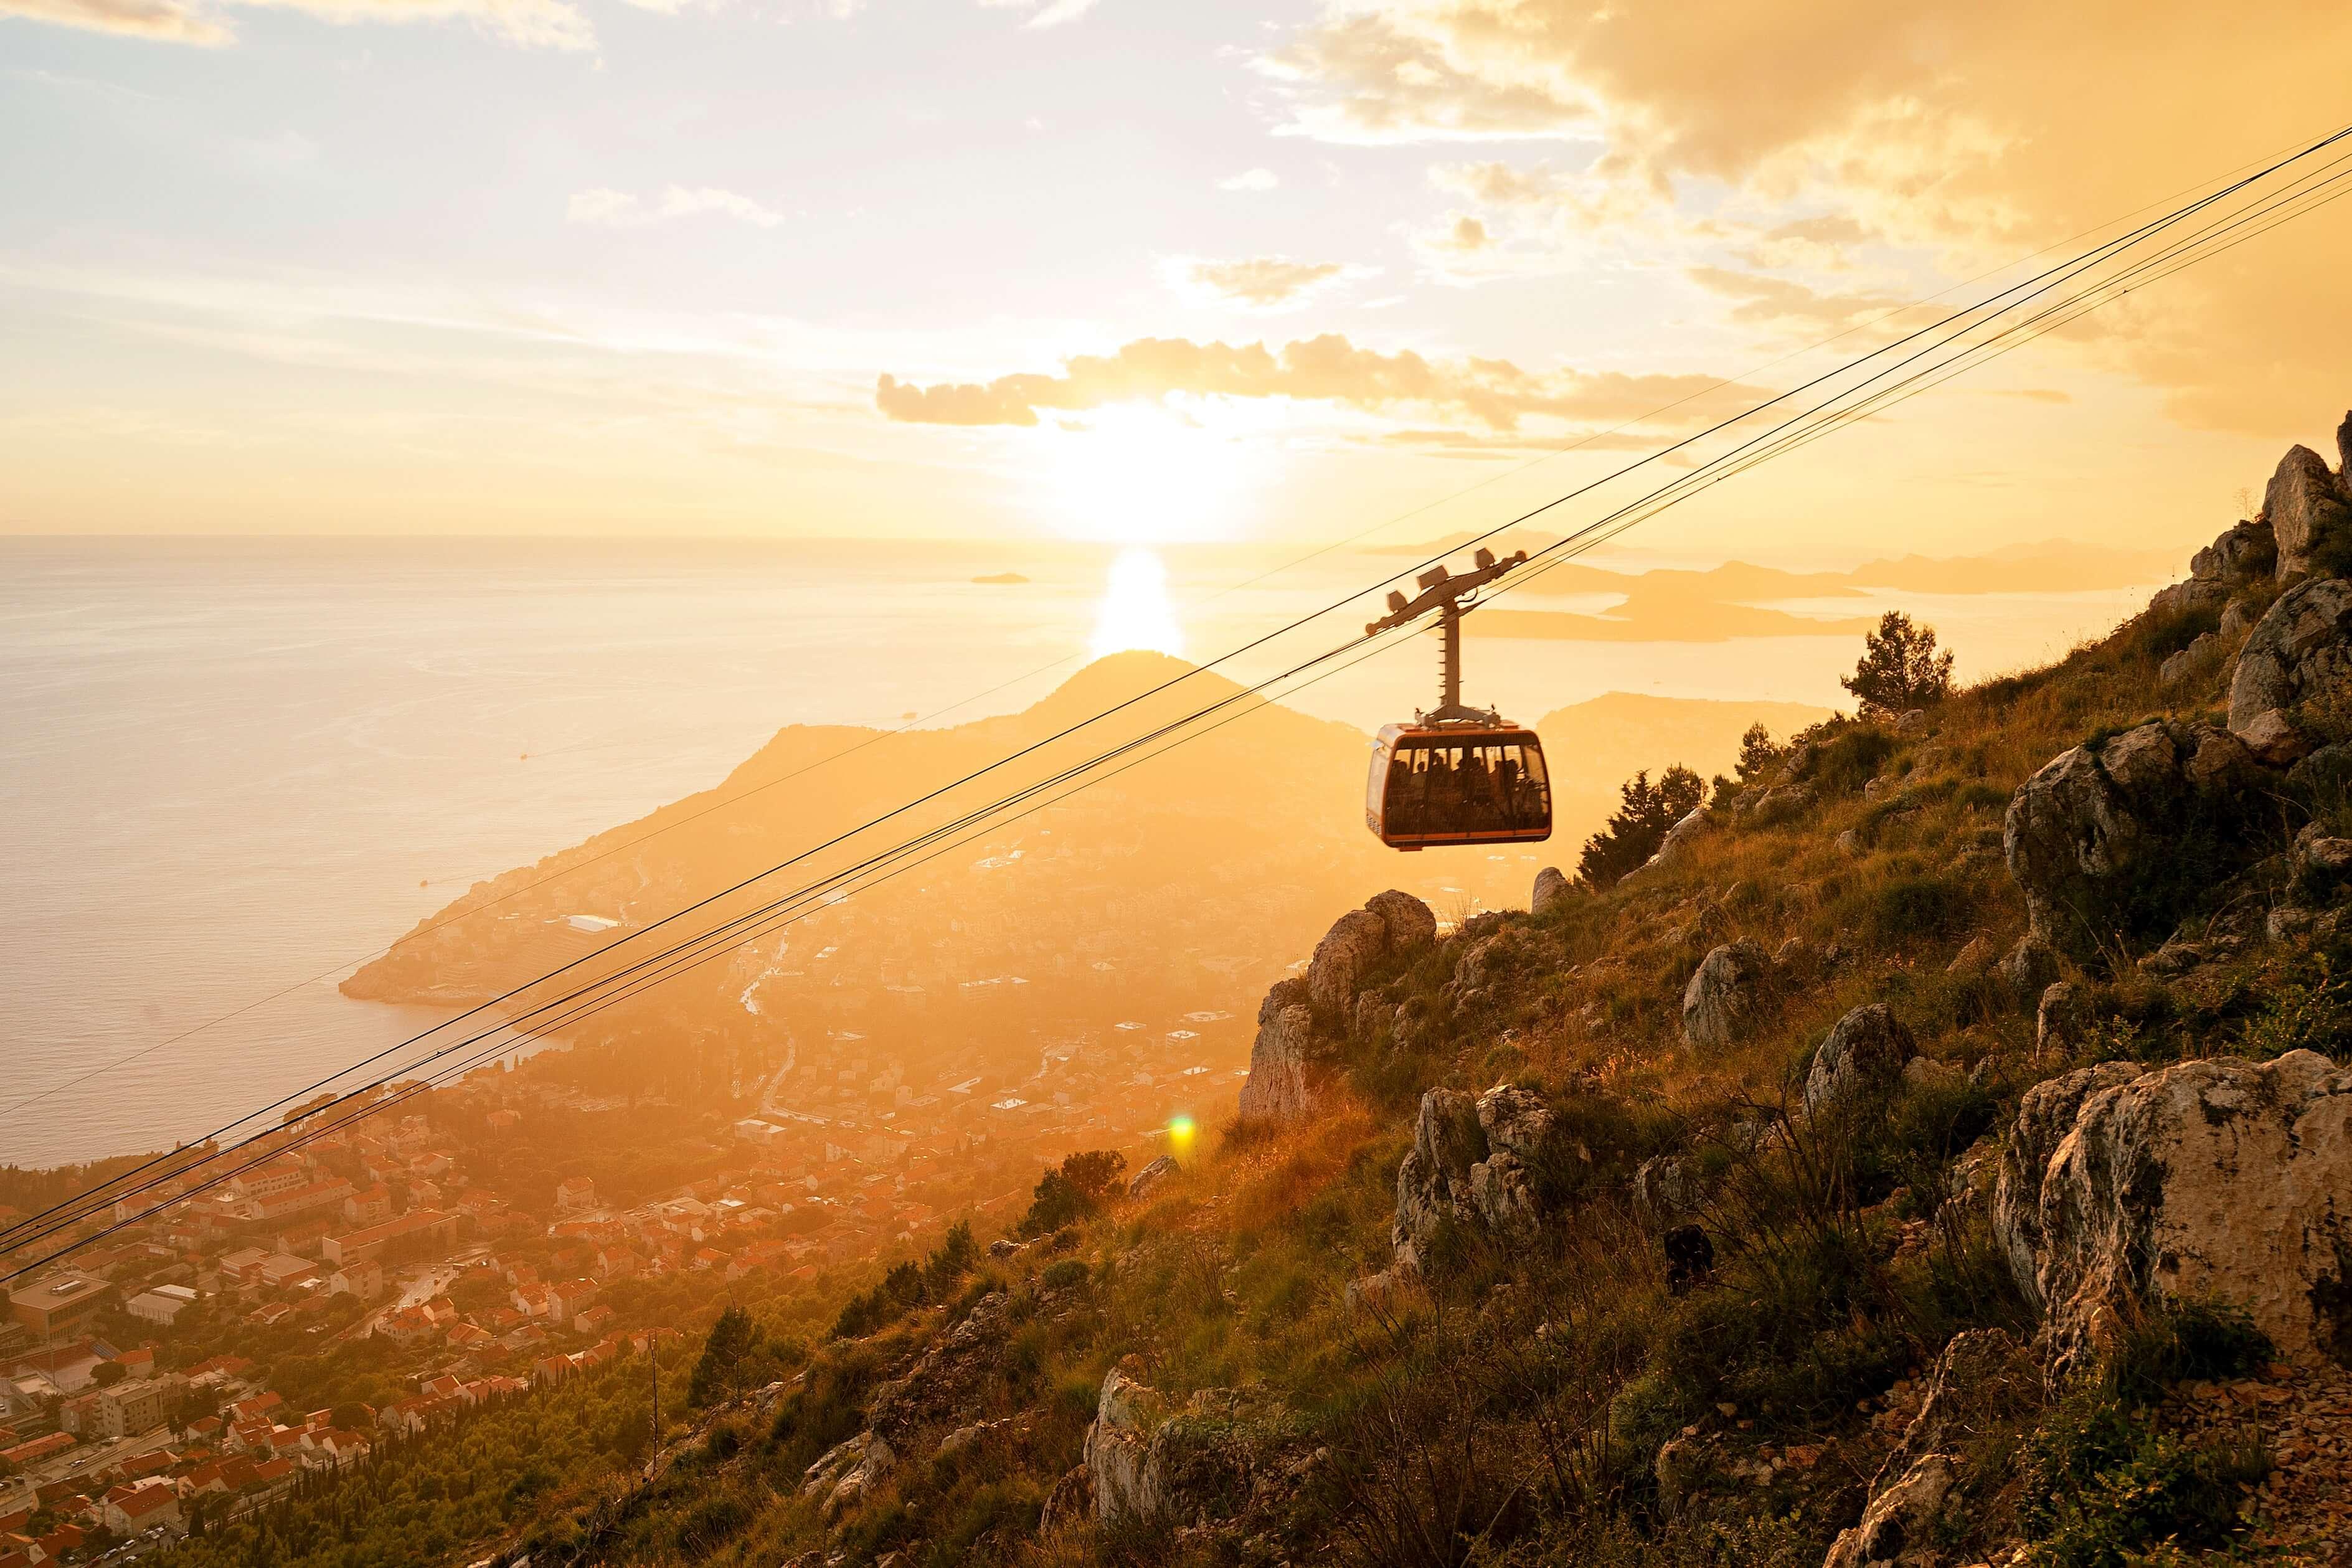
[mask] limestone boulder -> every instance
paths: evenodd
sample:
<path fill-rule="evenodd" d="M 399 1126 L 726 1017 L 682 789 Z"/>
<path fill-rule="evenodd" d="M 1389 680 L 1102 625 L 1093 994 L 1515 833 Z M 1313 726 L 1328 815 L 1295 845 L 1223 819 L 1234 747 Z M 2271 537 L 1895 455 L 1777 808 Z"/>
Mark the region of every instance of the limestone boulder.
<path fill-rule="evenodd" d="M 1151 1439 L 1169 1414 L 1168 1401 L 1139 1379 L 1141 1362 L 1130 1355 L 1108 1372 L 1098 1394 L 1097 1414 L 1085 1438 L 1083 1464 L 1090 1479 L 1097 1521 L 1108 1527 L 1130 1521 L 1155 1521 L 1160 1516 L 1158 1489 L 1148 1479 L 1146 1467 Z"/>
<path fill-rule="evenodd" d="M 917 1437 L 926 1430 L 961 1424 L 1004 1368 L 1003 1349 L 1013 1324 L 1011 1296 L 1001 1289 L 985 1295 L 950 1331 L 938 1339 L 904 1375 L 880 1385 L 870 1401 L 867 1426 L 879 1443 L 897 1453 L 921 1452 Z"/>
<path fill-rule="evenodd" d="M 1645 1228 L 1660 1234 L 1685 1221 L 1705 1203 L 1706 1192 L 1693 1162 L 1680 1156 L 1658 1155 L 1645 1160 L 1635 1170 L 1631 1184 L 1634 1213 Z"/>
<path fill-rule="evenodd" d="M 2273 711 L 2290 712 L 2313 697 L 2342 690 L 2352 673 L 2352 580 L 2328 577 L 2308 580 L 2281 595 L 2257 622 L 2240 652 L 2230 687 L 2229 721 L 2231 730 L 2244 733 L 2262 715 Z"/>
<path fill-rule="evenodd" d="M 2164 659 L 2159 668 L 2159 682 L 2168 688 L 2201 679 L 2220 668 L 2223 655 L 2222 637 L 2216 632 L 2207 632 L 2199 636 L 2188 646 Z"/>
<path fill-rule="evenodd" d="M 1437 930 L 1436 917 L 1424 901 L 1402 890 L 1388 889 L 1370 898 L 1364 908 L 1381 921 L 1385 939 L 1384 956 L 1398 957 L 1435 940 Z"/>
<path fill-rule="evenodd" d="M 2020 939 L 1998 963 L 1999 974 L 2019 998 L 2035 997 L 2057 980 L 2060 971 L 2059 955 L 2046 943 L 2029 933 Z"/>
<path fill-rule="evenodd" d="M 1759 1012 L 1772 973 L 1769 958 L 1755 942 L 1744 940 L 1715 947 L 1706 954 L 1687 982 L 1682 1003 L 1683 1035 L 1687 1045 L 1699 1049 L 1718 1049 L 1731 1045 Z"/>
<path fill-rule="evenodd" d="M 2273 527 L 2267 521 L 2240 522 L 2218 537 L 2211 544 L 2199 551 L 2192 559 L 2190 569 L 2194 578 L 2236 584 L 2272 575 L 2276 567 L 2277 547 Z"/>
<path fill-rule="evenodd" d="M 896 1464 L 896 1453 L 869 1429 L 834 1447 L 809 1467 L 804 1474 L 802 1495 L 819 1500 L 823 1513 L 831 1521 L 868 1496 Z"/>
<path fill-rule="evenodd" d="M 1942 1560 L 1935 1543 L 1958 1478 L 1956 1458 L 1937 1453 L 1924 1458 L 1893 1485 L 1871 1499 L 1858 1525 L 1840 1534 L 1824 1558 L 1824 1568 L 1932 1568 Z"/>
<path fill-rule="evenodd" d="M 1534 881 L 1530 904 L 1531 912 L 1541 913 L 1569 895 L 1572 883 L 1557 867 L 1545 867 L 1538 871 Z"/>
<path fill-rule="evenodd" d="M 2042 1250 L 2041 1194 L 2044 1174 L 2061 1142 L 2070 1134 L 2084 1100 L 2134 1080 L 2143 1069 L 2132 1062 L 2116 1061 L 2069 1072 L 2034 1085 L 2021 1099 L 2002 1154 L 1996 1180 L 1993 1232 L 2028 1297 L 2039 1304 L 2038 1261 Z M 2062 1005 L 2072 1011 L 2076 986 L 2065 985 L 2065 997 L 2043 996 L 2042 1016 L 2048 1020 Z"/>
<path fill-rule="evenodd" d="M 1485 1159 L 1470 1168 L 1471 1205 L 1489 1229 L 1505 1236 L 1525 1236 L 1539 1226 L 1544 1216 L 1535 1174 L 1554 1131 L 1555 1118 L 1539 1095 L 1507 1085 L 1497 1085 L 1479 1097 L 1476 1116 L 1488 1150 Z"/>
<path fill-rule="evenodd" d="M 1388 926 L 1380 915 L 1368 909 L 1359 909 L 1339 917 L 1316 948 L 1305 974 L 1309 1004 L 1318 1013 L 1330 1017 L 1350 1007 L 1364 977 L 1383 956 L 1388 949 Z"/>
<path fill-rule="evenodd" d="M 1803 1090 L 1803 1110 L 1810 1118 L 1857 1113 L 1874 1103 L 1883 1103 L 1902 1082 L 1905 1068 L 1917 1054 L 1916 1040 L 1906 1026 L 1882 1003 L 1855 1007 L 1838 1021 L 1815 1053 Z"/>
<path fill-rule="evenodd" d="M 2347 509 L 2333 474 L 2322 457 L 2305 447 L 2295 446 L 2283 458 L 2265 490 L 2264 514 L 2273 531 L 2276 544 L 2276 573 L 2282 580 L 2312 569 L 2315 555 L 2352 529 L 2352 509 Z"/>
<path fill-rule="evenodd" d="M 1038 1528 L 1041 1536 L 1048 1536 L 1091 1522 L 1097 1507 L 1091 1472 L 1083 1461 L 1063 1476 L 1049 1491 L 1041 1510 Z"/>
<path fill-rule="evenodd" d="M 1666 869 L 1685 860 L 1693 845 L 1711 830 L 1715 822 L 1715 813 L 1703 804 L 1682 817 L 1669 829 L 1645 868 L 1649 869 Z"/>
<path fill-rule="evenodd" d="M 2053 1361 L 2063 1368 L 2104 1347 L 2128 1316 L 2159 1300 L 2224 1301 L 2242 1310 L 2285 1355 L 2318 1351 L 2352 1365 L 2352 1078 L 2316 1053 L 2300 1049 L 2264 1063 L 2229 1058 L 2191 1061 L 2148 1073 L 2114 1062 L 2041 1084 L 2023 1098 L 2002 1163 L 1994 1205 L 1994 1231 L 2022 1288 L 2042 1307 Z"/>
<path fill-rule="evenodd" d="M 1441 1231 L 1450 1224 L 1472 1224 L 1475 1216 L 1471 1171 L 1487 1157 L 1487 1145 L 1473 1098 L 1455 1089 L 1437 1089 L 1425 1092 L 1417 1115 L 1413 1145 L 1399 1167 L 1391 1238 L 1398 1268 L 1410 1272 L 1422 1270 Z"/>
<path fill-rule="evenodd" d="M 1501 1237 L 1524 1237 L 1541 1226 L 1546 1217 L 1538 1178 L 1555 1133 L 1557 1119 L 1539 1095 L 1504 1083 L 1475 1098 L 1453 1089 L 1435 1089 L 1424 1094 L 1415 1125 L 1414 1145 L 1399 1166 L 1391 1237 L 1397 1268 L 1411 1274 L 1426 1268 L 1438 1237 L 1448 1225 Z"/>
<path fill-rule="evenodd" d="M 2193 576 L 2160 589 L 2151 597 L 2147 610 L 2154 615 L 2167 616 L 2201 611 L 2218 613 L 2231 596 L 2227 584 Z"/>
<path fill-rule="evenodd" d="M 1268 1396 L 1234 1389 L 1204 1389 L 1179 1404 L 1140 1382 L 1141 1363 L 1130 1355 L 1107 1374 L 1085 1443 L 1083 1466 L 1092 1488 L 1096 1521 L 1105 1528 L 1201 1528 L 1228 1520 L 1252 1506 L 1263 1480 L 1277 1471 L 1289 1426 L 1279 1405 Z"/>
<path fill-rule="evenodd" d="M 1128 1184 L 1127 1192 L 1129 1198 L 1139 1200 L 1148 1198 L 1181 1174 L 1181 1165 L 1172 1156 L 1163 1154 L 1148 1163 Z"/>
<path fill-rule="evenodd" d="M 2081 1039 L 2088 1011 L 2081 986 L 2059 980 L 2043 987 L 2038 998 L 2036 1016 L 2036 1047 L 2037 1054 L 2063 1056 L 2070 1053 Z"/>
<path fill-rule="evenodd" d="M 1328 1101 L 1334 1052 L 1317 1034 L 1306 981 L 1292 977 L 1275 984 L 1261 1005 L 1249 1071 L 1239 1099 L 1238 1112 L 1245 1120 L 1263 1119 L 1283 1123 L 1303 1121 L 1320 1113 Z"/>
<path fill-rule="evenodd" d="M 2255 764 L 2242 742 L 2214 726 L 2153 721 L 2109 740 L 2101 747 L 2077 746 L 2053 758 L 2017 789 L 2006 812 L 2002 850 L 2009 869 L 2024 896 L 2032 938 L 2056 951 L 2081 953 L 2093 950 L 2108 932 L 2123 898 L 2138 879 L 2161 868 L 2184 832 L 2197 827 L 2234 831 L 2246 816 L 2244 794 Z"/>

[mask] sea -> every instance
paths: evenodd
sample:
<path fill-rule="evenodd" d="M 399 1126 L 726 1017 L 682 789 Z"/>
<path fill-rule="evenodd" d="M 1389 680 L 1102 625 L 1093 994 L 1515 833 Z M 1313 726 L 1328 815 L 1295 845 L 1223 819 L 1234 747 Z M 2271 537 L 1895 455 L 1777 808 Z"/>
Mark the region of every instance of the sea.
<path fill-rule="evenodd" d="M 174 1146 L 433 1026 L 445 1014 L 345 1000 L 335 983 L 469 885 L 716 783 L 782 725 L 946 725 L 1028 707 L 1102 652 L 1145 645 L 1205 663 L 1314 610 L 1328 614 L 1219 667 L 1255 680 L 1345 641 L 1379 608 L 1359 593 L 1412 560 L 1335 550 L 1300 563 L 1272 547 L 657 540 L 12 539 L 0 547 L 0 1164 L 47 1165 Z M 1707 644 L 1472 640 L 1471 693 L 1526 720 L 1611 690 L 1839 704 L 1856 641 L 1842 634 Z M 2145 603 L 2147 585 L 2086 594 L 1900 596 L 1960 652 L 1963 677 L 2043 661 Z M 1410 640 L 1291 693 L 1289 705 L 1370 730 L 1433 700 L 1433 644 Z M 1874 616 L 1876 602 L 1843 599 L 1814 611 Z M 1589 614 L 1609 599 L 1542 600 Z"/>

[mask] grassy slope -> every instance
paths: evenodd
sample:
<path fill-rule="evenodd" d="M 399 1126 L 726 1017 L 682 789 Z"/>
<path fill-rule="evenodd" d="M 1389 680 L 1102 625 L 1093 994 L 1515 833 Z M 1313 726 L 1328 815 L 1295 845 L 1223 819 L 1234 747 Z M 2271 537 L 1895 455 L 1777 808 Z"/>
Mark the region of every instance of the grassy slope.
<path fill-rule="evenodd" d="M 1234 1134 L 1150 1206 L 1113 1212 L 972 1277 L 946 1303 L 915 1310 L 864 1340 L 812 1335 L 806 1301 L 753 1308 L 773 1325 L 781 1401 L 698 1412 L 662 1480 L 647 1489 L 592 1479 L 553 1492 L 510 1539 L 566 1546 L 553 1561 L 772 1564 L 821 1547 L 859 1564 L 898 1550 L 904 1563 L 1300 1560 L 1326 1551 L 1360 1562 L 1812 1562 L 1859 1508 L 1937 1348 L 1961 1327 L 2028 1327 L 2027 1311 L 1991 1251 L 1981 1204 L 1942 1201 L 1953 1159 L 2004 1120 L 2023 1088 L 2076 1062 L 2037 1056 L 2032 1007 L 1953 958 L 1981 938 L 1998 953 L 2023 931 L 2023 908 L 1997 848 L 2010 793 L 2053 753 L 2158 711 L 2157 664 L 2201 627 L 2141 619 L 2049 669 L 1957 695 L 1913 738 L 1837 730 L 1821 803 L 1791 822 L 1715 835 L 1674 872 L 1501 921 L 1483 994 L 1459 1005 L 1446 987 L 1464 946 L 1449 942 L 1387 982 L 1406 1023 L 1350 1052 L 1349 1103 L 1318 1124 L 1273 1136 Z M 1105 1541 L 1088 1526 L 1036 1537 L 1038 1506 L 1077 1458 L 1105 1372 L 1128 1355 L 1164 1392 L 1260 1383 L 1283 1396 L 1299 1451 L 1323 1450 L 1275 1510 L 1253 1513 L 1240 1531 Z M 1538 1177 L 1569 1217 L 1544 1246 L 1501 1250 L 1464 1242 L 1434 1287 L 1351 1308 L 1346 1285 L 1387 1264 L 1394 1177 L 1421 1092 L 1440 1083 L 1475 1090 L 1505 1079 L 1540 1088 L 1572 1131 L 1576 1156 Z M 1980 1436 L 1999 1482 L 1972 1502 L 1956 1562 L 2025 1532 L 2053 1542 L 2048 1561 L 2103 1563 L 2136 1526 L 2055 1520 L 2051 1500 L 2124 1465 L 2156 1466 L 2155 1497 L 2210 1500 L 2212 1456 L 2149 1455 L 2109 1386 Z M 2271 947 L 2197 983 L 2162 989 L 2118 965 L 2095 982 L 2104 1020 L 2076 1061 L 2129 1053 L 2149 1059 L 2326 1044 L 2352 1026 L 2322 953 Z M 951 1459 L 912 1456 L 829 1537 L 798 1479 L 821 1452 L 860 1429 L 863 1401 L 991 1289 L 1011 1289 L 1020 1323 L 996 1371 L 957 1419 L 1011 1423 Z M 1815 1043 L 1847 1008 L 1885 1001 L 1953 1073 L 1867 1132 L 1741 1136 L 1784 1105 Z M 1696 1059 L 1678 1041 L 1682 986 L 1709 946 L 1743 936 L 1845 952 L 1814 984 L 1791 988 L 1733 1050 Z M 1710 1288 L 1676 1297 L 1625 1193 L 1635 1163 L 1679 1150 L 1720 1179 L 1706 1221 L 1721 1258 Z M 1671 1507 L 1654 1478 L 1663 1444 L 1698 1445 L 1720 1483 Z M 2218 674 L 2166 704 L 2185 717 L 2219 707 Z M 1912 811 L 1861 795 L 1870 753 Z M 1849 827 L 1869 842 L 1858 858 L 1835 847 Z"/>

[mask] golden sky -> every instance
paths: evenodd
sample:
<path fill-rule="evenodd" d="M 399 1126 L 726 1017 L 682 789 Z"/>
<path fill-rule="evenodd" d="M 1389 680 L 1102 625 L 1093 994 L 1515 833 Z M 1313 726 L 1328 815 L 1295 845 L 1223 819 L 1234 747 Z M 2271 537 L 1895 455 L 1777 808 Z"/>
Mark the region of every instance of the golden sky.
<path fill-rule="evenodd" d="M 1389 538 L 1488 524 L 1886 338 L 1910 305 L 2352 121 L 2352 9 L 2338 5 L 1717 3 L 1614 7 L 1547 0 L 1332 0 L 1288 5 L 1045 0 L 0 0 L 0 531 L 488 532 L 1329 539 L 1433 502 Z M 1709 493 L 1649 527 L 1652 549 L 1794 562 L 1969 551 L 2057 536 L 2135 546 L 2210 537 L 2294 440 L 2327 451 L 2352 395 L 2352 204 L 2339 204 L 2242 246 L 1927 396 Z"/>

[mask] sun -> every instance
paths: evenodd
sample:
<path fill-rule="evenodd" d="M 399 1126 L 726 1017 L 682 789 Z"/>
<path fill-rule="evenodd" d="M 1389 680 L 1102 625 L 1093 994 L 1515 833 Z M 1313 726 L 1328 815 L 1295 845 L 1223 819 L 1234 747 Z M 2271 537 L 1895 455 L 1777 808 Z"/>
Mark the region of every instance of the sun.
<path fill-rule="evenodd" d="M 1089 652 L 1097 658 L 1125 650 L 1146 649 L 1181 658 L 1184 639 L 1169 591 L 1166 569 L 1157 554 L 1138 545 L 1124 550 L 1112 563 L 1099 605 Z"/>
<path fill-rule="evenodd" d="M 1139 544 L 1192 542 L 1228 537 L 1237 531 L 1234 505 L 1244 480 L 1241 442 L 1191 419 L 1156 406 L 1108 408 L 1089 415 L 1083 425 L 1051 430 L 1045 474 L 1052 508 L 1065 531 L 1076 538 Z"/>

